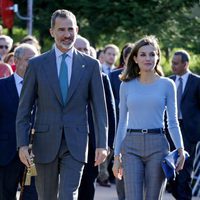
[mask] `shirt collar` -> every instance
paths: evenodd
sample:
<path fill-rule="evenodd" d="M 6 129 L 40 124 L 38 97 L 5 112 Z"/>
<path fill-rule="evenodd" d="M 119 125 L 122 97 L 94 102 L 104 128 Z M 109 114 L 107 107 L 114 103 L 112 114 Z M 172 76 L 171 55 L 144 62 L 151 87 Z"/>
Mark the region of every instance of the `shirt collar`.
<path fill-rule="evenodd" d="M 106 69 L 109 69 L 110 67 L 110 70 L 112 66 L 109 65 L 105 63 L 103 63 L 103 67 Z"/>
<path fill-rule="evenodd" d="M 115 67 L 115 65 L 108 65 L 108 64 L 104 62 L 102 65 L 103 68 L 109 70 L 113 70 Z"/>
<path fill-rule="evenodd" d="M 56 45 L 55 44 L 55 48 L 54 46 L 55 50 L 56 58 L 58 58 L 64 53 L 62 52 L 58 49 Z M 66 52 L 69 57 L 72 58 L 73 57 L 74 47 L 73 47 L 68 51 Z"/>
<path fill-rule="evenodd" d="M 15 80 L 16 84 L 21 84 L 21 80 L 22 82 L 23 80 L 24 79 L 15 72 L 14 75 Z"/>
<path fill-rule="evenodd" d="M 186 73 L 181 76 L 177 75 L 176 77 L 177 81 L 180 77 L 184 80 L 183 81 L 187 80 L 190 73 L 190 71 L 187 71 Z"/>

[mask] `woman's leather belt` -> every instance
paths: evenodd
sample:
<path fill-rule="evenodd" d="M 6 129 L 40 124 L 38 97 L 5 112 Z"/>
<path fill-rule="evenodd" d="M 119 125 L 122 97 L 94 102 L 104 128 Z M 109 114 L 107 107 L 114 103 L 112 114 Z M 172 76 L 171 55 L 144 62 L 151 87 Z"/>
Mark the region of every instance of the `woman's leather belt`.
<path fill-rule="evenodd" d="M 154 129 L 127 129 L 127 132 L 132 133 L 159 133 L 157 134 L 161 133 L 164 133 L 164 129 L 162 128 L 158 128 Z"/>

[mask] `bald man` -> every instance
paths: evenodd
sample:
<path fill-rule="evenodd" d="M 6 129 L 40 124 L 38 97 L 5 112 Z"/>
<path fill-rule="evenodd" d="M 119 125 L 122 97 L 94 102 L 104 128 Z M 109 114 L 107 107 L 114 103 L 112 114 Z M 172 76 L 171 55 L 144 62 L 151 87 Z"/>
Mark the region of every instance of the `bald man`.
<path fill-rule="evenodd" d="M 17 47 L 14 53 L 14 58 L 16 66 L 16 72 L 9 77 L 0 80 L 0 89 L 1 93 L 0 104 L 0 152 L 2 152 L 0 158 L 0 200 L 16 200 L 16 194 L 19 182 L 22 178 L 24 167 L 19 158 L 17 149 L 16 144 L 16 128 L 15 124 L 17 112 L 20 93 L 21 93 L 23 78 L 28 65 L 28 60 L 33 57 L 37 55 L 37 50 L 32 45 L 24 44 Z M 25 187 L 24 193 L 23 200 L 37 200 L 37 195 L 35 187 Z"/>
<path fill-rule="evenodd" d="M 95 191 L 95 187 L 96 179 L 98 175 L 98 167 L 94 166 L 95 150 L 96 146 L 95 141 L 95 133 L 93 119 L 91 108 L 92 107 L 88 106 L 88 112 L 89 134 L 89 142 L 88 161 L 86 165 L 85 163 L 85 167 L 84 169 L 80 187 L 79 186 L 79 191 L 78 200 L 92 200 L 94 199 Z M 113 144 L 114 136 L 116 128 L 116 122 L 115 105 L 114 98 L 108 76 L 102 73 L 104 87 L 106 99 L 106 103 L 108 116 L 108 146 L 113 149 Z M 79 35 L 76 40 L 74 46 L 76 49 L 88 55 L 92 56 L 90 53 L 90 45 L 89 41 L 85 38 Z"/>

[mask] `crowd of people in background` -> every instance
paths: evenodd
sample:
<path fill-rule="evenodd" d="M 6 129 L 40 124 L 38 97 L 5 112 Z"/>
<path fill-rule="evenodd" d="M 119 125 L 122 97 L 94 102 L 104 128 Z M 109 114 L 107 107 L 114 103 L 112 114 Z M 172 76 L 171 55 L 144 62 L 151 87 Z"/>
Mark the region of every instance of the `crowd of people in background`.
<path fill-rule="evenodd" d="M 33 148 L 38 176 L 32 179 L 30 187 L 26 185 L 23 200 L 56 200 L 58 195 L 60 200 L 94 200 L 96 184 L 102 187 L 110 187 L 115 183 L 118 200 L 154 200 L 161 199 L 167 184 L 167 190 L 178 200 L 192 200 L 192 185 L 191 185 L 193 166 L 197 144 L 200 140 L 200 77 L 189 70 L 190 60 L 189 53 L 183 49 L 175 52 L 171 60 L 172 72 L 171 77 L 165 77 L 160 63 L 161 59 L 161 53 L 158 41 L 155 36 L 147 36 L 137 41 L 130 41 L 124 45 L 120 52 L 120 48 L 115 44 L 108 44 L 100 49 L 94 49 L 87 38 L 79 35 L 75 16 L 68 10 L 58 10 L 53 13 L 51 20 L 50 34 L 55 39 L 50 50 L 42 54 L 42 49 L 37 38 L 29 35 L 16 42 L 10 36 L 0 33 L 0 148 L 0 168 L 0 200 L 15 200 L 16 192 L 20 189 L 25 166 L 29 168 L 31 156 L 28 152 L 29 131 L 30 127 L 34 127 L 36 131 Z M 167 182 L 161 167 L 161 161 L 168 153 L 175 149 L 179 150 L 179 158 L 176 164 L 177 179 Z M 191 156 L 185 161 L 184 149 Z"/>

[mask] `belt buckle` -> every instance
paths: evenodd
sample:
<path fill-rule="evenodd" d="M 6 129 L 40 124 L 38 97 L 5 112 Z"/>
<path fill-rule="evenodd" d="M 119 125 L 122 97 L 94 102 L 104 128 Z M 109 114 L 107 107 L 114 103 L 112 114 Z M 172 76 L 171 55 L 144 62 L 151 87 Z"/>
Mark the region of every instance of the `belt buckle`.
<path fill-rule="evenodd" d="M 142 129 L 142 133 L 146 134 L 147 132 L 148 134 L 148 129 Z"/>

